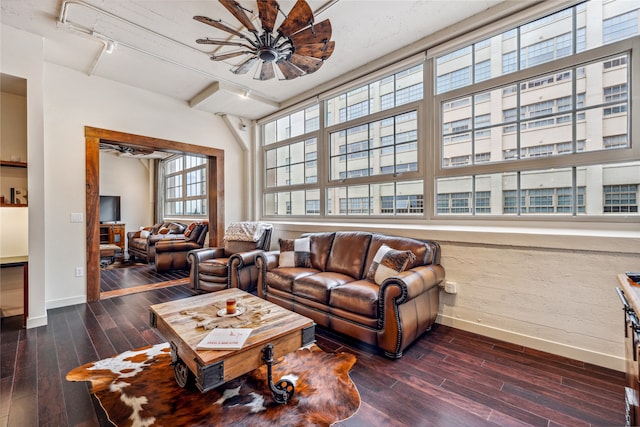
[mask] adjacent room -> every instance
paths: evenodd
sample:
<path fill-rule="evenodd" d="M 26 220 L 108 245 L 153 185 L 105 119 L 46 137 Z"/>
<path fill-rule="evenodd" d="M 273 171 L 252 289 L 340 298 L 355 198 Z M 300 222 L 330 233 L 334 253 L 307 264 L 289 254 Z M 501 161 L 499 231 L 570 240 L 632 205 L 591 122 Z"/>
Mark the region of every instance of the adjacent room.
<path fill-rule="evenodd" d="M 640 119 L 640 4 L 631 0 L 209 0 L 205 1 L 1 0 L 0 269 L 1 355 L 0 426 L 79 425 L 276 425 L 573 426 L 640 425 L 640 287 Z"/>

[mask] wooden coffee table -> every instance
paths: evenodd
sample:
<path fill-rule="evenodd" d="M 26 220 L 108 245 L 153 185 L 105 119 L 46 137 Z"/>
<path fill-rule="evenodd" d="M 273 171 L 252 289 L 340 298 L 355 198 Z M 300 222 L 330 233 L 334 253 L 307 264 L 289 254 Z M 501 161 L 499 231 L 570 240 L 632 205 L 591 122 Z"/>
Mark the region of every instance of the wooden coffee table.
<path fill-rule="evenodd" d="M 193 375 L 195 383 L 201 392 L 205 392 L 255 369 L 266 362 L 268 368 L 269 384 L 277 402 L 286 403 L 293 394 L 293 384 L 285 380 L 274 384 L 271 377 L 271 365 L 274 358 L 278 358 L 309 344 L 315 342 L 315 323 L 310 319 L 238 289 L 224 290 L 151 306 L 150 311 L 150 321 L 170 344 L 175 377 L 180 386 L 185 387 Z M 210 331 L 213 327 L 224 328 L 251 328 L 252 332 L 242 348 L 238 350 L 196 350 L 196 346 Z M 221 317 L 216 314 L 220 310 L 225 309 L 227 298 L 236 298 L 238 307 L 245 308 L 244 313 L 234 317 Z"/>

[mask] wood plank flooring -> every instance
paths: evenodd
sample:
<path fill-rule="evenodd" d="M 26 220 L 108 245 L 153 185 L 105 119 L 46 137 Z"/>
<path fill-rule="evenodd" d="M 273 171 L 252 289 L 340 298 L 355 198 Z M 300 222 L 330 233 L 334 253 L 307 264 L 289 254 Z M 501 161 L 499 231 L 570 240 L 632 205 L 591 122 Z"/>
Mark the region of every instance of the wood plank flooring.
<path fill-rule="evenodd" d="M 347 351 L 355 353 L 359 360 L 350 373 L 361 394 L 362 404 L 356 415 L 338 425 L 345 426 L 613 426 L 624 425 L 624 374 L 572 360 L 539 352 L 447 327 L 436 325 L 432 331 L 426 334 L 407 350 L 401 360 L 391 361 L 373 352 L 371 348 L 318 328 L 317 344 L 326 351 Z M 74 367 L 146 345 L 165 341 L 149 324 L 148 305 L 195 295 L 188 285 L 163 288 L 48 311 L 48 326 L 23 330 L 21 315 L 2 319 L 0 335 L 0 426 L 22 427 L 35 426 L 105 426 L 110 425 L 97 401 L 88 393 L 88 383 L 67 382 L 64 375 Z"/>
<path fill-rule="evenodd" d="M 189 277 L 189 270 L 174 270 L 166 272 L 156 272 L 154 264 L 143 264 L 141 265 L 125 268 L 113 268 L 100 270 L 100 288 L 101 292 L 106 292 L 152 284 L 168 282 L 184 279 Z"/>

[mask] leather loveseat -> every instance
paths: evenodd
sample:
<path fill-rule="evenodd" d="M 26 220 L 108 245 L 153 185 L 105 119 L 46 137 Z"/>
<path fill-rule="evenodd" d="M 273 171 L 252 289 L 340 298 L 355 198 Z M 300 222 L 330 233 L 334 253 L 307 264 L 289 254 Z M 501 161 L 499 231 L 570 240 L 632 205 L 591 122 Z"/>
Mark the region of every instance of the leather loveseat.
<path fill-rule="evenodd" d="M 258 296 L 310 318 L 318 324 L 379 348 L 390 358 L 401 358 L 404 349 L 431 327 L 435 321 L 439 305 L 439 286 L 445 278 L 444 268 L 440 264 L 440 245 L 436 242 L 364 232 L 329 232 L 305 234 L 294 240 L 280 240 L 280 250 L 258 254 L 256 261 L 258 268 Z"/>
<path fill-rule="evenodd" d="M 173 270 L 186 270 L 190 268 L 187 259 L 188 252 L 203 247 L 208 233 L 208 221 L 191 223 L 184 232 L 183 239 L 167 239 L 156 243 L 155 260 L 155 267 L 157 272 L 163 272 Z"/>
<path fill-rule="evenodd" d="M 185 239 L 184 232 L 188 225 L 175 222 L 164 222 L 156 224 L 152 227 L 145 227 L 137 231 L 127 233 L 128 252 L 130 261 L 137 258 L 148 263 L 155 262 L 155 247 L 156 243 L 162 240 L 173 239 Z"/>

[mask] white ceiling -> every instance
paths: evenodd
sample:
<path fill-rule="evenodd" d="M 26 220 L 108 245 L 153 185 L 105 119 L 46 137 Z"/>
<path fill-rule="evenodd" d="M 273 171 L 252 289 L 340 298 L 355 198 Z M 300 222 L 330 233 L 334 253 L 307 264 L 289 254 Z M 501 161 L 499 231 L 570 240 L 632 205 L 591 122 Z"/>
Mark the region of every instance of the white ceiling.
<path fill-rule="evenodd" d="M 1 0 L 2 23 L 43 36 L 46 61 L 74 69 L 90 75 L 98 76 L 166 95 L 187 102 L 194 108 L 214 113 L 226 113 L 254 120 L 276 111 L 286 101 L 321 86 L 414 42 L 497 4 L 503 0 L 423 0 L 419 1 L 383 0 L 308 0 L 314 13 L 316 23 L 328 18 L 332 25 L 332 39 L 337 44 L 334 53 L 317 72 L 291 80 L 254 80 L 252 71 L 244 75 L 235 75 L 228 70 L 242 61 L 243 56 L 222 62 L 213 62 L 209 58 L 215 47 L 195 44 L 197 38 L 227 39 L 228 34 L 192 19 L 196 14 L 218 19 L 237 29 L 244 28 L 218 1 L 161 0 Z M 253 11 L 259 28 L 256 1 L 240 0 L 240 4 Z M 287 14 L 295 4 L 294 0 L 279 0 L 280 8 Z M 108 39 L 117 42 L 114 51 L 106 54 Z M 234 49 L 225 46 L 219 53 Z M 280 15 L 275 27 L 283 20 Z"/>

